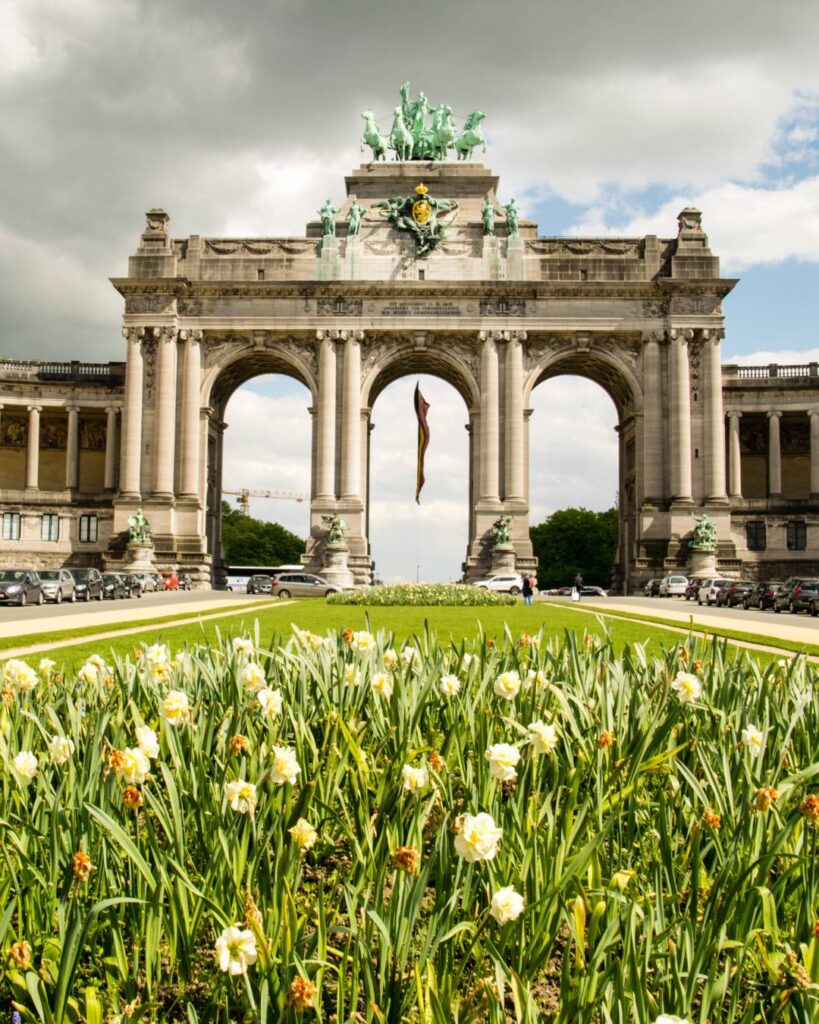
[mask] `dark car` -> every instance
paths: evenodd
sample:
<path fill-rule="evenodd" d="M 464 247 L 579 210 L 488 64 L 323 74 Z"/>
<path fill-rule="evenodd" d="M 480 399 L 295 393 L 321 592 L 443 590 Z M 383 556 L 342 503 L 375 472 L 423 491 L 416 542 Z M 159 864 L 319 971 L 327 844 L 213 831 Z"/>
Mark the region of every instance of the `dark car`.
<path fill-rule="evenodd" d="M 604 597 L 608 597 L 608 592 L 604 589 L 597 586 L 590 585 L 581 587 L 581 596 Z"/>
<path fill-rule="evenodd" d="M 180 573 L 178 576 L 178 590 L 190 591 L 192 587 L 190 574 Z"/>
<path fill-rule="evenodd" d="M 686 601 L 691 600 L 697 600 L 697 596 L 700 588 L 704 583 L 706 578 L 702 577 L 702 578 L 695 577 L 690 579 L 685 591 L 684 597 Z"/>
<path fill-rule="evenodd" d="M 40 570 L 39 575 L 44 599 L 58 604 L 65 600 L 74 602 L 76 599 L 74 578 L 68 569 L 57 569 L 55 570 Z"/>
<path fill-rule="evenodd" d="M 247 585 L 247 594 L 272 594 L 272 589 L 273 579 L 270 575 L 262 574 L 250 576 Z"/>
<path fill-rule="evenodd" d="M 44 603 L 44 598 L 38 573 L 33 570 L 20 570 L 9 569 L 0 571 L 0 603 L 16 604 L 23 606 L 32 603 L 40 605 Z"/>
<path fill-rule="evenodd" d="M 806 611 L 815 616 L 819 613 L 819 578 L 799 578 L 789 585 L 789 581 L 786 581 L 776 598 L 775 610 L 780 611 L 782 607 L 787 607 L 791 613 Z"/>
<path fill-rule="evenodd" d="M 75 592 L 77 601 L 88 601 L 92 599 L 103 600 L 103 585 L 101 573 L 95 568 L 88 569 L 73 569 L 72 574 L 75 580 Z"/>
<path fill-rule="evenodd" d="M 659 597 L 659 590 L 661 581 L 659 578 L 649 580 L 645 585 L 645 596 L 650 597 Z"/>
<path fill-rule="evenodd" d="M 102 591 L 104 599 L 126 598 L 126 589 L 124 583 L 119 574 L 113 573 L 106 573 L 102 575 Z"/>
<path fill-rule="evenodd" d="M 733 607 L 739 605 L 743 600 L 746 594 L 750 593 L 754 586 L 753 581 L 740 580 L 736 580 L 719 589 L 716 594 L 716 602 L 717 606 L 724 606 Z"/>
<path fill-rule="evenodd" d="M 776 594 L 781 590 L 783 584 L 779 581 L 769 581 L 767 582 L 760 582 L 755 585 L 751 591 L 744 595 L 743 600 L 743 607 L 747 610 L 753 607 L 762 610 L 773 607 Z"/>
<path fill-rule="evenodd" d="M 134 574 L 123 574 L 122 578 L 127 592 L 126 596 L 136 598 L 141 598 L 143 591 L 141 578 Z"/>

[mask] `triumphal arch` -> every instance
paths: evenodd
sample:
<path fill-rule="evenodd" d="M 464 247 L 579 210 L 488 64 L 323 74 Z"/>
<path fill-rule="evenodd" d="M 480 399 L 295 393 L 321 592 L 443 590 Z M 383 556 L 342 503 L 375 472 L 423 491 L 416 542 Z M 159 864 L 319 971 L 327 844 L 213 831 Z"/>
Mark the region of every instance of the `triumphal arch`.
<path fill-rule="evenodd" d="M 304 562 L 317 571 L 326 565 L 327 515 L 345 520 L 350 579 L 367 583 L 374 567 L 369 541 L 369 465 L 371 410 L 381 390 L 404 374 L 429 373 L 448 381 L 463 398 L 469 441 L 469 539 L 464 561 L 465 578 L 480 577 L 499 565 L 494 523 L 507 516 L 509 539 L 502 558 L 522 571 L 535 568 L 529 532 L 529 395 L 545 379 L 571 373 L 595 380 L 612 397 L 618 418 L 620 538 L 616 572 L 618 586 L 629 591 L 657 572 L 685 564 L 686 540 L 703 511 L 716 526 L 719 566 L 738 570 L 756 559 L 748 523 L 763 521 L 787 560 L 808 557 L 819 541 L 819 390 L 815 365 L 791 368 L 722 368 L 723 302 L 736 281 L 723 278 L 696 209 L 683 209 L 666 237 L 562 238 L 541 234 L 480 160 L 484 113 L 473 111 L 459 129 L 448 105 L 433 106 L 404 87 L 387 136 L 369 110 L 361 116 L 372 160 L 351 172 L 300 237 L 173 237 L 165 210 L 151 209 L 126 275 L 112 280 L 124 299 L 125 370 L 112 363 L 92 402 L 106 410 L 104 488 L 96 505 L 110 509 L 102 555 L 109 566 L 122 560 L 129 516 L 142 507 L 153 529 L 157 563 L 186 570 L 204 587 L 219 577 L 222 441 L 226 403 L 237 387 L 258 373 L 290 374 L 310 390 L 312 424 L 311 527 Z M 83 423 L 75 390 L 66 443 L 66 488 L 51 500 L 78 502 L 76 444 Z M 21 451 L 22 502 L 40 502 L 31 461 L 42 426 L 21 410 L 28 455 Z M 36 367 L 20 390 L 25 410 L 44 408 Z M 806 538 L 799 556 L 786 554 L 784 527 L 796 517 Z M 260 425 L 273 444 L 287 422 Z"/>

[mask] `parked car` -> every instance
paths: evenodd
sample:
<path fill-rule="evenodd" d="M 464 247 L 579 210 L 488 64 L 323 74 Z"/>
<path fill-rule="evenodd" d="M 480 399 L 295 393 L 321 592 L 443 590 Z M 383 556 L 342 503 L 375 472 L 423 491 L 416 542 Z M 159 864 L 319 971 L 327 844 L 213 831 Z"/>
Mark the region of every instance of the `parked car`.
<path fill-rule="evenodd" d="M 699 590 L 707 579 L 703 577 L 694 577 L 690 579 L 685 591 L 685 600 L 696 600 Z"/>
<path fill-rule="evenodd" d="M 155 585 L 156 591 L 162 592 L 164 589 L 164 578 L 162 573 L 157 572 L 150 574 L 153 578 Z"/>
<path fill-rule="evenodd" d="M 247 594 L 272 594 L 272 589 L 273 577 L 266 574 L 258 574 L 250 577 L 247 584 Z"/>
<path fill-rule="evenodd" d="M 793 613 L 801 611 L 809 611 L 813 614 L 817 614 L 813 607 L 819 611 L 819 581 L 815 578 L 792 577 L 785 581 L 775 598 L 774 611 L 779 612 L 784 608 Z"/>
<path fill-rule="evenodd" d="M 40 605 L 44 603 L 44 598 L 38 573 L 33 570 L 22 570 L 9 569 L 0 571 L 0 603 L 16 604 L 23 606 L 32 603 Z"/>
<path fill-rule="evenodd" d="M 650 579 L 645 585 L 645 596 L 650 597 L 659 596 L 659 591 L 661 580 L 659 579 Z"/>
<path fill-rule="evenodd" d="M 139 572 L 131 575 L 138 580 L 141 586 L 142 593 L 155 592 L 157 588 L 155 579 L 153 573 Z"/>
<path fill-rule="evenodd" d="M 162 573 L 162 589 L 165 591 L 179 591 L 179 579 L 177 573 L 173 571 Z"/>
<path fill-rule="evenodd" d="M 588 586 L 583 586 L 580 591 L 581 596 L 585 596 L 608 597 L 608 592 L 604 589 L 597 586 L 590 585 Z M 571 593 L 570 589 L 569 593 Z"/>
<path fill-rule="evenodd" d="M 104 598 L 113 600 L 119 598 L 124 599 L 126 596 L 126 589 L 123 581 L 120 575 L 116 573 L 104 573 L 102 576 L 102 592 Z"/>
<path fill-rule="evenodd" d="M 523 584 L 522 578 L 516 574 L 497 574 L 484 580 L 479 580 L 474 583 L 475 587 L 517 595 L 521 593 Z"/>
<path fill-rule="evenodd" d="M 178 590 L 191 591 L 191 579 L 190 575 L 181 572 L 178 576 Z"/>
<path fill-rule="evenodd" d="M 123 574 L 123 580 L 127 593 L 127 597 L 141 598 L 143 590 L 141 579 L 135 574 Z"/>
<path fill-rule="evenodd" d="M 92 598 L 103 601 L 103 583 L 101 573 L 95 568 L 88 569 L 75 569 L 71 571 L 75 581 L 76 600 L 89 602 Z"/>
<path fill-rule="evenodd" d="M 64 600 L 72 602 L 76 601 L 75 581 L 70 571 L 66 569 L 58 569 L 54 570 L 41 570 L 39 574 L 44 600 L 60 604 Z"/>
<path fill-rule="evenodd" d="M 704 581 L 697 594 L 697 603 L 701 606 L 704 604 L 709 605 L 716 604 L 718 590 L 728 585 L 733 581 L 725 578 L 709 578 Z"/>
<path fill-rule="evenodd" d="M 752 607 L 756 607 L 760 610 L 773 607 L 775 596 L 779 591 L 783 584 L 779 581 L 769 581 L 767 582 L 758 582 L 743 598 L 743 607 L 747 610 Z"/>
<path fill-rule="evenodd" d="M 741 580 L 730 581 L 728 585 L 719 589 L 716 595 L 716 602 L 717 606 L 723 606 L 734 607 L 742 603 L 745 596 L 753 590 L 754 586 L 753 581 Z"/>
<path fill-rule="evenodd" d="M 684 596 L 689 581 L 687 577 L 683 575 L 670 575 L 663 578 L 660 582 L 658 592 L 658 597 Z"/>
<path fill-rule="evenodd" d="M 325 597 L 330 594 L 340 592 L 341 588 L 313 574 L 301 573 L 284 573 L 271 580 L 271 594 L 280 598 L 301 597 Z"/>

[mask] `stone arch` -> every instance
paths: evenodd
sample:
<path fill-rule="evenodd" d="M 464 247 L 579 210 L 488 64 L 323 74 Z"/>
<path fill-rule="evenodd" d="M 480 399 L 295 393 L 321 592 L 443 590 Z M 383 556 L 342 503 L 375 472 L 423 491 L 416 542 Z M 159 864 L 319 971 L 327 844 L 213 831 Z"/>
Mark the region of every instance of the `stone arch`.
<path fill-rule="evenodd" d="M 547 379 L 563 375 L 574 375 L 588 379 L 599 385 L 612 399 L 620 419 L 628 413 L 637 414 L 643 411 L 643 391 L 637 371 L 617 349 L 605 350 L 597 346 L 567 348 L 548 344 L 540 356 L 533 358 L 524 382 L 524 400 L 528 402 L 535 387 Z"/>
<path fill-rule="evenodd" d="M 316 401 L 318 389 L 315 354 L 312 343 L 299 344 L 294 338 L 270 339 L 258 344 L 246 338 L 238 338 L 234 336 L 206 347 L 206 363 L 202 383 L 200 403 L 202 407 L 223 408 L 234 391 L 247 381 L 259 375 L 278 373 L 291 377 L 309 389 L 312 403 Z"/>
<path fill-rule="evenodd" d="M 362 406 L 372 408 L 376 399 L 385 388 L 398 379 L 414 374 L 426 374 L 440 378 L 453 386 L 463 399 L 468 411 L 476 409 L 479 403 L 478 362 L 478 351 L 464 340 L 454 337 L 446 339 L 436 338 L 433 346 L 418 345 L 408 338 L 373 343 L 366 352 L 362 376 Z"/>

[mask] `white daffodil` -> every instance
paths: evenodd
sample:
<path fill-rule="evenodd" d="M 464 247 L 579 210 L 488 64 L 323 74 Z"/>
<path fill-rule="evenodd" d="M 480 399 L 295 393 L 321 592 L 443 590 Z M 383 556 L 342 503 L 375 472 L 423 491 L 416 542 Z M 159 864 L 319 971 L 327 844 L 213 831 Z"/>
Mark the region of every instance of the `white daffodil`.
<path fill-rule="evenodd" d="M 402 779 L 403 789 L 409 792 L 414 793 L 421 791 L 427 786 L 429 781 L 428 770 L 424 767 L 415 768 L 405 763 L 402 769 Z"/>
<path fill-rule="evenodd" d="M 499 743 L 490 746 L 485 753 L 485 757 L 489 764 L 492 777 L 499 781 L 513 781 L 517 776 L 516 766 L 520 759 L 520 751 L 512 745 L 504 743 Z"/>
<path fill-rule="evenodd" d="M 271 769 L 271 780 L 278 785 L 286 783 L 296 785 L 297 777 L 301 770 L 294 751 L 287 747 L 273 746 L 272 751 L 273 761 Z"/>
<path fill-rule="evenodd" d="M 757 754 L 761 751 L 764 735 L 755 725 L 748 725 L 743 731 L 741 735 L 742 741 L 753 754 Z"/>
<path fill-rule="evenodd" d="M 397 666 L 399 662 L 399 657 L 397 653 L 394 649 L 391 648 L 384 651 L 382 659 L 383 661 L 384 667 L 390 670 L 394 670 Z"/>
<path fill-rule="evenodd" d="M 360 669 L 354 665 L 346 665 L 344 671 L 344 680 L 346 685 L 357 687 L 361 685 L 362 681 L 362 677 Z"/>
<path fill-rule="evenodd" d="M 75 746 L 71 739 L 63 735 L 54 735 L 49 742 L 48 749 L 50 758 L 54 764 L 60 765 L 65 763 L 70 759 L 74 752 Z"/>
<path fill-rule="evenodd" d="M 266 682 L 265 674 L 261 666 L 254 662 L 249 661 L 241 669 L 239 675 L 240 682 L 246 691 L 254 693 L 264 687 Z"/>
<path fill-rule="evenodd" d="M 369 631 L 361 631 L 353 632 L 352 638 L 350 646 L 355 650 L 361 652 L 367 652 L 373 650 L 376 645 L 375 639 Z"/>
<path fill-rule="evenodd" d="M 696 675 L 682 671 L 677 674 L 670 687 L 675 693 L 679 701 L 684 704 L 699 700 L 702 694 L 702 686 L 700 680 Z"/>
<path fill-rule="evenodd" d="M 255 697 L 259 704 L 262 717 L 269 718 L 278 716 L 282 710 L 282 695 L 279 689 L 273 690 L 267 687 L 263 687 L 256 692 Z"/>
<path fill-rule="evenodd" d="M 242 929 L 240 922 L 235 925 L 224 929 L 215 944 L 215 954 L 221 970 L 234 976 L 245 975 L 249 967 L 256 962 L 258 956 L 254 934 L 250 929 Z"/>
<path fill-rule="evenodd" d="M 519 918 L 524 909 L 525 902 L 522 895 L 516 892 L 513 886 L 507 886 L 501 888 L 494 893 L 491 900 L 490 913 L 495 920 L 502 925 Z"/>
<path fill-rule="evenodd" d="M 476 815 L 463 815 L 459 824 L 460 830 L 455 839 L 455 849 L 459 856 L 470 862 L 491 860 L 496 856 L 499 843 L 502 837 L 502 830 L 496 825 L 492 816 L 487 813 L 483 812 Z"/>
<path fill-rule="evenodd" d="M 378 672 L 373 675 L 371 682 L 373 691 L 385 700 L 389 700 L 393 692 L 393 678 L 389 673 L 383 672 Z"/>
<path fill-rule="evenodd" d="M 257 799 L 256 786 L 242 779 L 226 783 L 225 790 L 226 797 L 231 808 L 235 812 L 248 814 L 252 817 L 255 811 Z"/>
<path fill-rule="evenodd" d="M 235 637 L 232 642 L 232 649 L 234 654 L 248 656 L 252 655 L 254 651 L 254 644 L 249 638 L 241 637 Z"/>
<path fill-rule="evenodd" d="M 38 759 L 34 753 L 26 750 L 21 750 L 14 758 L 12 763 L 15 771 L 24 785 L 30 784 L 36 776 L 38 771 Z"/>
<path fill-rule="evenodd" d="M 127 748 L 121 752 L 121 756 L 119 760 L 117 771 L 128 784 L 137 785 L 144 783 L 150 772 L 151 767 L 150 760 L 140 747 Z"/>
<path fill-rule="evenodd" d="M 41 659 L 38 664 L 38 672 L 42 675 L 47 677 L 51 675 L 56 666 L 56 662 L 52 659 L 46 657 Z"/>
<path fill-rule="evenodd" d="M 176 726 L 184 723 L 190 717 L 190 708 L 187 696 L 184 692 L 177 690 L 172 690 L 165 697 L 161 703 L 160 708 L 160 715 L 171 725 Z"/>
<path fill-rule="evenodd" d="M 448 697 L 454 696 L 459 692 L 461 685 L 460 679 L 456 675 L 450 674 L 442 676 L 440 687 L 443 694 Z"/>
<path fill-rule="evenodd" d="M 289 834 L 302 852 L 309 850 L 316 843 L 318 836 L 316 829 L 304 818 L 299 818 L 295 825 L 289 829 Z"/>
<path fill-rule="evenodd" d="M 519 692 L 521 687 L 521 682 L 520 677 L 517 671 L 513 670 L 501 674 L 496 678 L 493 689 L 496 695 L 510 700 L 515 698 Z"/>
<path fill-rule="evenodd" d="M 138 746 L 142 751 L 146 757 L 152 760 L 159 757 L 159 744 L 156 732 L 147 726 L 143 725 L 136 728 L 135 732 Z"/>
<path fill-rule="evenodd" d="M 537 720 L 531 723 L 528 728 L 529 738 L 535 751 L 541 754 L 550 754 L 556 749 L 558 742 L 558 732 L 554 725 Z"/>
<path fill-rule="evenodd" d="M 10 659 L 3 667 L 3 679 L 4 683 L 24 692 L 33 690 L 38 682 L 37 672 L 25 662 L 19 659 Z"/>

